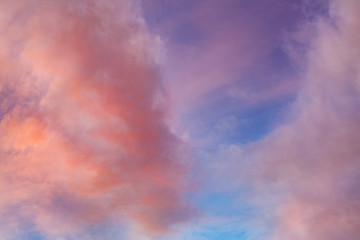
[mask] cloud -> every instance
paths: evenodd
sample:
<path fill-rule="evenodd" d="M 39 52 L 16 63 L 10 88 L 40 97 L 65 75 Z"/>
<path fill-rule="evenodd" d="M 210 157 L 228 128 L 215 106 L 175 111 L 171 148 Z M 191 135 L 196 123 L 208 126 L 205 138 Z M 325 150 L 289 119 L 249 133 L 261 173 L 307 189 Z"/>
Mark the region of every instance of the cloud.
<path fill-rule="evenodd" d="M 359 70 L 360 58 L 359 30 L 360 20 L 357 10 L 360 6 L 357 0 L 330 1 L 330 18 L 322 18 L 312 22 L 317 28 L 317 34 L 308 38 L 311 50 L 307 54 L 308 62 L 304 85 L 285 124 L 281 125 L 265 138 L 256 143 L 243 147 L 240 155 L 236 153 L 231 155 L 232 159 L 230 165 L 237 164 L 241 169 L 237 168 L 233 179 L 240 179 L 242 185 L 244 180 L 251 181 L 255 190 L 255 198 L 276 199 L 277 204 L 269 203 L 272 207 L 276 206 L 274 216 L 278 220 L 271 239 L 282 240 L 292 239 L 297 240 L 310 239 L 315 240 L 342 239 L 346 240 L 355 239 L 359 236 L 360 223 L 359 204 L 360 191 L 359 186 L 360 129 L 359 125 L 360 117 L 359 111 L 360 97 L 360 74 Z M 273 212 L 272 208 L 259 210 Z M 267 203 L 261 203 L 264 207 Z"/>
<path fill-rule="evenodd" d="M 262 59 L 267 57 L 279 45 L 278 36 L 274 33 L 281 34 L 283 30 L 293 25 L 299 13 L 298 4 L 290 4 L 275 0 L 264 3 L 256 0 L 251 3 L 245 3 L 234 1 L 230 1 L 224 4 L 217 1 L 170 1 L 162 4 L 167 11 L 175 14 L 161 14 L 157 17 L 148 17 L 148 21 L 153 22 L 153 30 L 163 36 L 165 40 L 165 44 L 169 46 L 165 74 L 168 86 L 171 92 L 174 103 L 182 105 L 177 107 L 184 111 L 188 111 L 189 102 L 198 104 L 199 100 L 206 101 L 206 97 L 215 90 L 224 88 L 243 77 L 248 68 L 258 64 Z M 156 15 L 156 7 L 165 1 L 146 1 L 145 6 L 149 15 Z M 257 17 L 259 14 L 262 18 Z"/>
<path fill-rule="evenodd" d="M 135 7 L 127 1 L 88 1 L 82 0 L 70 2 L 58 1 L 1 1 L 0 10 L 0 30 L 2 37 L 0 41 L 0 147 L 1 161 L 0 208 L 1 216 L 9 216 L 0 219 L 2 231 L 10 236 L 18 236 L 28 231 L 37 231 L 50 238 L 68 236 L 98 222 L 125 219 L 139 223 L 150 233 L 163 233 L 169 231 L 172 225 L 187 220 L 192 215 L 182 196 L 186 186 L 186 161 L 180 153 L 185 149 L 184 144 L 168 130 L 166 104 L 162 101 L 163 89 L 152 47 L 156 42 L 147 30 Z"/>

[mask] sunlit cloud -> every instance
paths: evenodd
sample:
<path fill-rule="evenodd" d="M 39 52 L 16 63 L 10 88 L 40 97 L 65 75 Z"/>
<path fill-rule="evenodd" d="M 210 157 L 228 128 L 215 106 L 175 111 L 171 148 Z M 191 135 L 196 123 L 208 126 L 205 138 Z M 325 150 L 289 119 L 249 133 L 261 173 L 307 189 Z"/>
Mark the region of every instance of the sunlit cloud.
<path fill-rule="evenodd" d="M 0 2 L 0 239 L 91 240 L 95 239 L 156 240 L 200 239 L 297 240 L 354 240 L 360 233 L 359 197 L 360 110 L 360 19 L 359 14 L 360 4 L 357 0 L 237 1 L 195 0 L 172 1 L 158 0 L 77 0 L 73 1 L 5 0 Z"/>
<path fill-rule="evenodd" d="M 153 38 L 147 31 L 134 6 L 125 1 L 76 1 L 72 2 L 56 1 L 5 1 L 1 3 L 1 64 L 1 118 L 0 128 L 1 136 L 1 216 L 10 216 L 1 220 L 5 232 L 15 237 L 30 231 L 37 231 L 50 239 L 69 236 L 101 221 L 133 221 L 138 223 L 150 234 L 169 232 L 172 224 L 184 221 L 192 215 L 182 197 L 186 184 L 186 163 L 180 154 L 184 144 L 170 132 L 166 123 L 167 107 L 157 99 L 163 94 L 160 76 L 152 52 Z"/>

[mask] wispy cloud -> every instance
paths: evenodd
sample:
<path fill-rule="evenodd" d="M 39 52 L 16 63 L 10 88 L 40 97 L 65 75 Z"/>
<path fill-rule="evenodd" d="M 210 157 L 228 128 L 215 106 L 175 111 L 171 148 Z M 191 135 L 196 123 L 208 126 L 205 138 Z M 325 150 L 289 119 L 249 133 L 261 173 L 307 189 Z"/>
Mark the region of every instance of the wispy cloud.
<path fill-rule="evenodd" d="M 293 106 L 286 123 L 274 130 L 270 135 L 256 143 L 243 147 L 241 153 L 230 153 L 231 157 L 222 155 L 228 159 L 232 159 L 229 165 L 233 167 L 236 163 L 241 169 L 237 168 L 234 179 L 242 179 L 240 183 L 245 184 L 244 179 L 251 181 L 256 193 L 256 198 L 275 199 L 270 205 L 275 209 L 274 218 L 278 220 L 272 239 L 293 239 L 297 240 L 310 239 L 318 240 L 333 239 L 355 239 L 359 234 L 360 217 L 359 212 L 359 159 L 360 149 L 359 123 L 360 118 L 359 109 L 359 67 L 360 60 L 359 29 L 360 19 L 357 13 L 360 6 L 358 1 L 346 0 L 348 1 L 332 1 L 330 7 L 330 18 L 320 18 L 312 22 L 317 30 L 317 35 L 308 35 L 308 40 L 312 49 L 307 53 L 308 62 L 305 77 L 305 84 Z M 272 211 L 266 208 L 262 211 Z M 267 203 L 261 203 L 264 207 Z"/>

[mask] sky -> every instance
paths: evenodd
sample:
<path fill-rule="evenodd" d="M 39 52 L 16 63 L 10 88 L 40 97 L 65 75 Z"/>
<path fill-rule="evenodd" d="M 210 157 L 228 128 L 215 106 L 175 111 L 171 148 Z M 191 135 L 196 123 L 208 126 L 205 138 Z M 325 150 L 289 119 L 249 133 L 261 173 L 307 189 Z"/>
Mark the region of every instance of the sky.
<path fill-rule="evenodd" d="M 73 0 L 0 0 L 0 240 L 314 240 L 355 240 L 360 235 L 360 0 Z"/>

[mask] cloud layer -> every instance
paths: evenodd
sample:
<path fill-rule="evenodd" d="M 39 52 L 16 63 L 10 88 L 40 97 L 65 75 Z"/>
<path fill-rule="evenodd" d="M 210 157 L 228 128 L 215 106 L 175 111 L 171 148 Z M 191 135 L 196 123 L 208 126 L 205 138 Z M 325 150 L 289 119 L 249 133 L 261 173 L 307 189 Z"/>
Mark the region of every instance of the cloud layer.
<path fill-rule="evenodd" d="M 185 183 L 186 165 L 180 154 L 184 146 L 169 130 L 167 124 L 167 114 L 161 80 L 154 60 L 153 41 L 135 7 L 127 1 L 38 1 L 8 0 L 0 2 L 0 98 L 0 153 L 1 162 L 0 207 L 3 236 L 16 237 L 26 232 L 37 231 L 51 239 L 68 236 L 100 221 L 126 219 L 140 224 L 151 233 L 167 232 L 171 225 L 190 218 L 189 211 L 182 199 Z"/>
<path fill-rule="evenodd" d="M 108 0 L 47 1 L 39 0 L 5 0 L 0 2 L 0 232 L 2 239 L 137 239 L 225 238 L 237 238 L 285 240 L 355 240 L 360 234 L 359 198 L 360 157 L 360 33 L 359 0 L 281 1 L 230 1 L 221 4 L 217 1 L 146 1 Z M 203 216 L 195 215 L 185 197 L 195 201 Z M 161 16 L 154 17 L 151 13 L 162 5 Z M 189 156 L 195 156 L 197 164 L 189 164 Z M 276 127 L 271 131 L 267 125 L 270 119 Z M 295 34 L 283 34 L 296 28 L 301 29 Z M 179 132 L 187 142 L 180 140 L 174 132 Z M 169 236 L 177 226 L 180 233 Z M 281 110 L 285 119 L 275 115 Z M 163 47 L 169 48 L 166 57 Z"/>
<path fill-rule="evenodd" d="M 359 69 L 360 59 L 360 36 L 359 32 L 360 20 L 358 13 L 360 2 L 353 0 L 345 1 L 332 1 L 330 5 L 330 18 L 320 18 L 311 22 L 317 29 L 317 35 L 307 34 L 310 48 L 307 56 L 308 60 L 304 86 L 292 108 L 290 116 L 285 124 L 280 126 L 264 139 L 254 144 L 247 146 L 240 154 L 230 155 L 233 159 L 231 165 L 237 160 L 243 168 L 236 173 L 238 177 L 240 172 L 248 176 L 257 192 L 257 198 L 265 198 L 269 205 L 274 206 L 272 202 L 275 197 L 277 206 L 274 217 L 278 220 L 272 239 L 281 240 L 293 239 L 298 240 L 310 239 L 315 240 L 342 239 L 346 240 L 355 239 L 359 236 L 360 223 L 359 204 L 360 191 L 359 187 L 360 151 L 360 122 L 360 73 Z M 265 208 L 265 211 L 271 212 L 274 210 Z"/>

